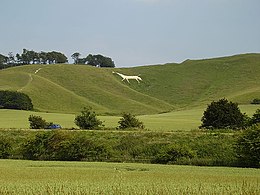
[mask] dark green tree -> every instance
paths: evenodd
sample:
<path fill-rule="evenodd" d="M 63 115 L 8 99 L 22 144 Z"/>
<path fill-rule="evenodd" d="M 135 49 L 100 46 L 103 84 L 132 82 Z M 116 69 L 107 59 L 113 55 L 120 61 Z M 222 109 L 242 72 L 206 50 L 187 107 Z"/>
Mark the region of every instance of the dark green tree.
<path fill-rule="evenodd" d="M 237 103 L 230 102 L 226 99 L 224 98 L 217 101 L 213 101 L 207 108 L 203 115 L 202 119 L 202 123 L 201 127 L 204 128 L 211 128 L 215 129 L 228 128 L 234 129 L 241 128 L 244 126 L 245 122 L 245 115 L 241 113 Z"/>
<path fill-rule="evenodd" d="M 84 107 L 83 111 L 81 111 L 81 114 L 76 116 L 74 121 L 76 125 L 80 127 L 80 129 L 99 129 L 103 122 L 98 119 L 97 118 L 96 114 L 92 109 L 91 107 Z"/>
<path fill-rule="evenodd" d="M 79 56 L 82 55 L 78 52 L 76 52 L 71 55 L 73 56 L 71 56 L 74 61 L 74 64 L 78 64 L 79 62 L 78 63 L 79 59 Z"/>
<path fill-rule="evenodd" d="M 0 108 L 10 109 L 27 110 L 31 110 L 33 109 L 33 105 L 31 100 L 29 96 L 26 94 L 20 92 L 12 91 L 0 91 Z"/>
<path fill-rule="evenodd" d="M 45 120 L 40 116 L 30 115 L 28 119 L 29 120 L 30 128 L 33 129 L 44 129 L 48 127 L 50 123 L 46 122 L 46 120 Z"/>
<path fill-rule="evenodd" d="M 238 159 L 239 159 L 239 163 L 241 166 L 252 167 L 260 167 L 260 125 L 255 125 L 243 132 L 239 137 L 235 146 L 236 151 Z"/>
<path fill-rule="evenodd" d="M 143 122 L 139 121 L 135 116 L 129 113 L 123 113 L 122 118 L 120 118 L 119 122 L 118 120 L 119 126 L 118 128 L 120 129 L 135 128 L 140 129 L 144 129 L 144 127 Z"/>
<path fill-rule="evenodd" d="M 253 116 L 251 120 L 252 124 L 255 124 L 260 123 L 260 109 L 257 109 L 255 113 L 254 112 Z"/>
<path fill-rule="evenodd" d="M 88 64 L 93 66 L 102 67 L 115 67 L 115 65 L 111 58 L 107 57 L 104 56 L 99 54 L 95 55 L 89 54 L 86 58 L 87 65 Z"/>
<path fill-rule="evenodd" d="M 3 69 L 7 67 L 8 57 L 1 54 L 0 55 L 0 69 Z"/>

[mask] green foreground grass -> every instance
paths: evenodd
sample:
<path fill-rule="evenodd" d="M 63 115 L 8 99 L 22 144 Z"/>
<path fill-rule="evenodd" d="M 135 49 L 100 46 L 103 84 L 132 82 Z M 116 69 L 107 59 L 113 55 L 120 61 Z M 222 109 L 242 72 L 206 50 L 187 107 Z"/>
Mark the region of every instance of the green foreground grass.
<path fill-rule="evenodd" d="M 0 181 L 0 194 L 260 194 L 260 169 L 225 168 L 223 167 L 200 167 L 163 165 L 116 163 L 56 162 L 9 160 L 0 160 L 0 170 L 1 174 Z"/>
<path fill-rule="evenodd" d="M 146 128 L 150 130 L 157 131 L 178 131 L 176 130 L 188 131 L 192 129 L 197 129 L 201 122 L 201 118 L 205 109 L 205 108 L 200 107 L 198 108 L 193 108 L 189 110 L 183 110 L 160 114 L 152 115 L 142 115 L 137 117 L 144 122 Z M 41 116 L 47 121 L 56 123 L 60 124 L 64 128 L 76 128 L 74 121 L 75 115 L 73 114 L 49 113 L 11 110 L 0 109 L 0 128 L 5 128 L 3 129 L 12 128 L 25 129 L 29 128 L 28 116 L 32 114 Z M 104 123 L 106 127 L 111 128 L 115 128 L 120 118 L 119 116 L 98 116 Z M 260 105 L 240 105 L 241 112 L 246 112 L 250 117 L 258 109 L 260 108 Z"/>

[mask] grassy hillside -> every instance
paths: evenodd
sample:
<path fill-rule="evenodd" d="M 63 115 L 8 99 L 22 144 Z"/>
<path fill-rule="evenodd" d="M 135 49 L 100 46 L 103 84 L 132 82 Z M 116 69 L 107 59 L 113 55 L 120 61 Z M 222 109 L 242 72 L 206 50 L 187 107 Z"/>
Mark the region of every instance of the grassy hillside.
<path fill-rule="evenodd" d="M 92 106 L 98 114 L 118 114 L 124 112 L 131 112 L 137 114 L 151 114 L 167 112 L 172 110 L 187 109 L 194 107 L 205 107 L 206 104 L 214 100 L 224 97 L 242 104 L 249 104 L 252 99 L 256 98 L 260 98 L 260 54 L 245 54 L 235 56 L 202 60 L 188 60 L 180 64 L 170 64 L 130 68 L 112 69 L 103 69 L 82 65 L 33 65 L 11 68 L 0 71 L 0 89 L 16 90 L 24 92 L 30 96 L 36 109 L 42 111 L 66 113 L 74 113 L 80 110 L 85 106 Z M 117 75 L 111 73 L 115 71 L 128 75 L 136 75 L 141 74 L 143 81 L 138 84 L 135 80 L 121 82 L 121 78 Z M 36 74 L 34 72 L 41 68 Z"/>

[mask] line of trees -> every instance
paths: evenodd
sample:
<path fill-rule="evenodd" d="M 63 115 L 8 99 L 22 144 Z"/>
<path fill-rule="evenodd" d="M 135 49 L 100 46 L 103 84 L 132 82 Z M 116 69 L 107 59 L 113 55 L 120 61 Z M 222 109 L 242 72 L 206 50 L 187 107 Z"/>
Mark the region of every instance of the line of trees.
<path fill-rule="evenodd" d="M 80 58 L 81 54 L 77 52 L 73 54 L 71 56 L 74 61 L 74 64 L 87 64 L 92 66 L 101 67 L 115 67 L 115 65 L 112 59 L 110 58 L 99 54 L 95 55 L 90 54 L 86 57 L 84 58 Z"/>
<path fill-rule="evenodd" d="M 9 52 L 7 56 L 0 54 L 0 69 L 4 69 L 10 67 L 23 65 L 34 64 L 56 64 L 67 63 L 68 59 L 65 54 L 55 51 L 47 52 L 43 51 L 39 52 L 32 50 L 23 49 L 23 51 L 20 55 L 18 52 L 15 56 L 12 52 Z M 115 67 L 115 65 L 112 59 L 108 57 L 99 54 L 95 55 L 90 54 L 86 57 L 84 58 L 80 58 L 81 54 L 77 52 L 75 52 L 71 56 L 74 61 L 74 64 L 85 64 L 93 66 L 102 67 Z"/>

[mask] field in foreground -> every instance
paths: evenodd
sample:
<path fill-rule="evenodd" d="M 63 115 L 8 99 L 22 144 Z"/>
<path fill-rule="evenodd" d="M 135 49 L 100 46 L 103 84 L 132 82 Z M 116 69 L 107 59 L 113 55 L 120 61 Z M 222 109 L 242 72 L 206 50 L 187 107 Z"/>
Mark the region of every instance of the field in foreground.
<path fill-rule="evenodd" d="M 194 108 L 187 110 L 174 111 L 169 113 L 158 114 L 150 115 L 142 115 L 137 117 L 144 122 L 146 128 L 155 131 L 174 131 L 179 130 L 188 131 L 192 129 L 197 129 L 201 122 L 201 118 L 205 109 L 206 108 Z M 74 123 L 75 114 L 48 113 L 38 112 L 24 111 L 10 110 L 0 109 L 0 128 L 12 128 L 25 129 L 29 128 L 28 118 L 30 114 L 42 116 L 47 121 L 56 123 L 61 124 L 62 127 L 67 128 L 77 127 Z M 119 116 L 98 116 L 104 123 L 106 127 L 110 128 L 114 128 L 118 126 Z M 239 107 L 243 113 L 245 112 L 251 117 L 254 112 L 258 109 L 260 109 L 260 105 L 240 105 Z"/>
<path fill-rule="evenodd" d="M 260 169 L 225 168 L 223 167 L 203 167 L 181 166 L 160 165 L 117 163 L 97 163 L 75 162 L 55 162 L 8 160 L 0 160 L 0 170 L 1 174 L 0 181 L 0 194 L 260 194 Z"/>

